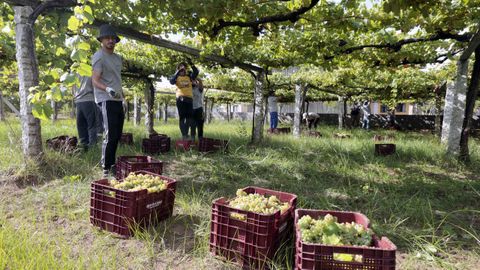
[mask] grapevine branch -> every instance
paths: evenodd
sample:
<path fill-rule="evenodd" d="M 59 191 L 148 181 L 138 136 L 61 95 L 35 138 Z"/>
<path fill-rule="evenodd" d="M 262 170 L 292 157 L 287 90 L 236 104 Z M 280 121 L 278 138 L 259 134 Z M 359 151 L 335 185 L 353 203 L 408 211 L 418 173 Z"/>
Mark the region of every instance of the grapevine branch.
<path fill-rule="evenodd" d="M 13 6 L 29 6 L 36 7 L 40 2 L 37 0 L 6 0 L 6 4 L 7 3 Z"/>
<path fill-rule="evenodd" d="M 52 1 L 47 1 L 43 2 L 37 6 L 36 6 L 34 10 L 30 16 L 29 19 L 32 25 L 35 22 L 38 17 L 38 16 L 47 11 L 54 8 L 60 8 L 73 7 L 79 5 L 76 0 L 61 0 L 55 1 L 57 0 L 50 0 Z"/>
<path fill-rule="evenodd" d="M 470 41 L 471 37 L 474 36 L 470 33 L 463 34 L 457 34 L 446 32 L 440 30 L 432 36 L 423 38 L 413 38 L 403 39 L 398 41 L 394 43 L 374 44 L 361 45 L 357 46 L 351 47 L 341 50 L 334 55 L 326 56 L 324 58 L 325 60 L 329 60 L 333 59 L 336 55 L 346 54 L 350 54 L 355 51 L 362 50 L 366 48 L 385 49 L 389 49 L 397 53 L 405 45 L 415 43 L 425 42 L 429 42 L 441 40 L 451 39 L 455 40 L 459 42 L 466 42 Z"/>
<path fill-rule="evenodd" d="M 201 50 L 194 48 L 190 47 L 164 39 L 155 35 L 144 33 L 124 25 L 117 25 L 110 22 L 95 19 L 95 20 L 92 26 L 99 26 L 108 23 L 115 27 L 117 33 L 129 38 L 149 44 L 156 46 L 165 48 L 197 57 L 200 57 L 201 53 Z M 263 71 L 263 68 L 250 64 L 237 62 L 222 56 L 214 55 L 208 55 L 204 56 L 205 61 L 206 60 L 232 66 L 236 66 L 240 68 L 245 70 L 249 70 L 259 72 Z"/>
<path fill-rule="evenodd" d="M 247 27 L 251 28 L 254 33 L 257 37 L 262 28 L 262 25 L 268 23 L 289 21 L 293 23 L 299 20 L 301 15 L 307 12 L 313 8 L 320 0 L 312 0 L 310 5 L 302 7 L 289 13 L 284 14 L 280 14 L 259 18 L 253 21 L 226 21 L 222 19 L 218 20 L 218 24 L 215 25 L 212 29 L 212 36 L 217 36 L 222 29 L 228 27 L 234 26 L 243 27 Z"/>

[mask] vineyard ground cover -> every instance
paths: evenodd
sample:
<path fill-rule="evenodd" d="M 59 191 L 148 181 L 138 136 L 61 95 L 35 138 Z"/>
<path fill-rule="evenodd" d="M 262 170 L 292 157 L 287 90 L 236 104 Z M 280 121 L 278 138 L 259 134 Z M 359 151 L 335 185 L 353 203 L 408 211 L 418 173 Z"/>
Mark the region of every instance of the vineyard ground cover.
<path fill-rule="evenodd" d="M 67 155 L 46 150 L 46 159 L 42 166 L 22 165 L 19 122 L 12 118 L 0 124 L 0 269 L 28 269 L 32 268 L 47 269 L 236 269 L 235 266 L 216 260 L 209 255 L 208 247 L 211 201 L 218 197 L 234 197 L 237 188 L 252 185 L 293 193 L 298 196 L 298 207 L 307 208 L 358 211 L 369 217 L 373 230 L 380 235 L 385 235 L 397 245 L 397 269 L 475 269 L 480 258 L 480 141 L 471 141 L 472 163 L 466 166 L 443 154 L 443 148 L 432 135 L 416 133 L 395 133 L 396 154 L 386 157 L 375 157 L 372 133 L 360 130 L 348 131 L 353 136 L 342 140 L 332 138 L 337 129 L 322 126 L 317 129 L 325 136 L 319 138 L 303 137 L 296 141 L 289 135 L 267 137 L 265 142 L 255 147 L 248 147 L 250 128 L 244 122 L 214 122 L 206 127 L 206 136 L 230 140 L 229 152 L 205 155 L 196 151 L 173 151 L 156 157 L 165 162 L 164 174 L 179 180 L 173 217 L 153 227 L 138 231 L 132 239 L 125 240 L 91 226 L 89 221 L 90 183 L 101 176 L 99 161 L 100 147 L 86 153 L 80 152 Z M 73 120 L 61 120 L 54 123 L 42 122 L 42 135 L 44 139 L 60 134 L 77 135 Z M 147 137 L 144 128 L 127 123 L 124 131 L 133 133 L 134 145 L 121 145 L 117 155 L 141 155 L 140 138 Z M 272 264 L 279 269 L 289 269 L 293 262 L 292 249 L 285 249 Z M 156 124 L 156 130 L 175 139 L 179 138 L 177 121 Z M 390 132 L 379 131 L 375 133 L 386 135 Z M 35 181 L 20 182 L 34 177 Z"/>

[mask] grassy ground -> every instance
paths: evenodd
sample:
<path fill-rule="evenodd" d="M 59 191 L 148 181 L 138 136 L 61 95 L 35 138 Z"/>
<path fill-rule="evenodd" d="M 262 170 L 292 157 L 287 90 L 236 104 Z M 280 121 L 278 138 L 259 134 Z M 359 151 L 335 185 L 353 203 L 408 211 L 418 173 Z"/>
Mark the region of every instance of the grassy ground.
<path fill-rule="evenodd" d="M 174 216 L 156 227 L 140 232 L 133 238 L 126 240 L 99 230 L 89 224 L 90 182 L 100 178 L 100 149 L 68 155 L 47 151 L 46 160 L 42 165 L 24 164 L 21 154 L 19 123 L 12 119 L 0 125 L 0 269 L 236 269 L 208 255 L 208 243 L 211 200 L 223 196 L 233 196 L 237 188 L 253 185 L 294 193 L 299 196 L 299 206 L 306 208 L 360 211 L 368 216 L 376 233 L 387 236 L 398 246 L 397 269 L 477 269 L 480 257 L 480 144 L 475 140 L 471 141 L 472 161 L 470 165 L 463 165 L 444 155 L 442 147 L 432 135 L 413 133 L 396 133 L 397 154 L 389 157 L 378 157 L 373 154 L 372 134 L 384 134 L 388 132 L 345 131 L 352 138 L 338 139 L 332 137 L 336 130 L 330 127 L 321 127 L 322 138 L 302 138 L 297 140 L 285 135 L 267 138 L 263 144 L 253 147 L 247 146 L 251 128 L 249 122 L 212 123 L 206 127 L 206 137 L 231 139 L 230 151 L 226 154 L 213 154 L 203 155 L 196 152 L 173 152 L 157 157 L 166 162 L 165 174 L 179 180 Z M 76 135 L 74 121 L 62 120 L 56 123 L 44 122 L 42 132 L 44 140 L 62 134 Z M 120 146 L 118 155 L 141 154 L 139 140 L 146 136 L 143 126 L 134 127 L 128 122 L 124 131 L 134 133 L 135 146 Z M 274 268 L 291 269 L 291 248 L 279 254 Z M 177 139 L 179 134 L 176 123 L 158 124 L 156 129 Z"/>

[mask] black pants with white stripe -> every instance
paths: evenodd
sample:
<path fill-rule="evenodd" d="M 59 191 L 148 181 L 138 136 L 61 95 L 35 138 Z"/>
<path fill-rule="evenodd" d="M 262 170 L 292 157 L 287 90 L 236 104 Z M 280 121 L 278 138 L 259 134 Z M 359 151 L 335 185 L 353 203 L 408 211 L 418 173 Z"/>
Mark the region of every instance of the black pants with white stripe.
<path fill-rule="evenodd" d="M 100 103 L 103 118 L 104 130 L 104 139 L 102 147 L 102 154 L 101 163 L 104 170 L 109 170 L 115 163 L 117 146 L 121 136 L 123 128 L 124 120 L 124 113 L 122 103 L 121 101 L 106 101 Z"/>

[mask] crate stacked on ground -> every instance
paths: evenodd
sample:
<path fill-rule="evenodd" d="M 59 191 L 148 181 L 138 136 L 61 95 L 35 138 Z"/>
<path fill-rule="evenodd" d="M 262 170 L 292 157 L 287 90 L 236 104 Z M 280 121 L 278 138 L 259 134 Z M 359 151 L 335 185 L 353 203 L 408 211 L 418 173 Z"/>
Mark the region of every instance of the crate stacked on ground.
<path fill-rule="evenodd" d="M 91 184 L 91 195 L 90 220 L 92 224 L 108 231 L 127 237 L 132 235 L 137 227 L 144 228 L 149 225 L 153 225 L 160 221 L 164 220 L 172 215 L 175 197 L 176 185 L 176 180 L 163 176 L 144 171 L 135 172 L 137 173 L 148 174 L 159 177 L 168 182 L 165 190 L 150 193 L 145 189 L 134 191 L 126 191 L 112 187 L 108 179 L 103 179 L 96 181 Z"/>
<path fill-rule="evenodd" d="M 163 134 L 151 134 L 149 137 L 142 140 L 142 151 L 145 153 L 153 154 L 164 153 L 170 151 L 171 139 L 167 135 Z"/>
<path fill-rule="evenodd" d="M 380 135 L 376 134 L 378 135 L 374 135 L 373 139 L 375 143 L 375 152 L 374 150 L 375 155 L 380 156 L 385 156 L 394 154 L 396 151 L 396 145 L 394 144 L 395 136 L 393 135 Z"/>
<path fill-rule="evenodd" d="M 77 148 L 78 140 L 75 136 L 71 137 L 66 135 L 61 135 L 63 136 L 59 136 L 49 139 L 45 140 L 48 147 L 54 150 L 62 152 L 69 152 L 73 151 Z"/>
<path fill-rule="evenodd" d="M 212 207 L 210 242 L 210 249 L 211 253 L 230 261 L 234 261 L 238 264 L 245 268 L 257 269 L 266 267 L 268 261 L 272 259 L 278 249 L 288 238 L 291 234 L 293 223 L 293 216 L 297 198 L 296 195 L 257 187 L 247 187 L 242 190 L 248 194 L 256 193 L 262 195 L 274 195 L 283 203 L 287 202 L 289 206 L 285 212 L 277 211 L 273 214 L 260 214 L 242 210 L 229 206 L 229 202 L 224 198 L 220 198 L 214 201 Z"/>
<path fill-rule="evenodd" d="M 157 174 L 163 174 L 163 162 L 159 160 L 153 158 L 149 156 L 118 156 L 116 164 L 116 179 L 122 179 L 128 176 L 132 172 L 140 171 L 140 170 L 144 171 L 148 171 Z"/>
<path fill-rule="evenodd" d="M 291 132 L 291 128 L 287 127 L 283 128 L 269 128 L 267 131 L 268 134 L 290 134 Z"/>
<path fill-rule="evenodd" d="M 198 151 L 201 152 L 210 152 L 221 151 L 225 152 L 228 148 L 228 140 L 224 140 L 208 138 L 203 138 L 199 139 L 198 147 Z"/>
<path fill-rule="evenodd" d="M 322 134 L 320 132 L 312 130 L 308 130 L 310 131 L 306 131 L 305 133 L 307 136 L 314 137 L 318 137 L 316 138 L 322 137 Z"/>
<path fill-rule="evenodd" d="M 386 156 L 394 154 L 396 151 L 396 145 L 392 143 L 375 143 L 375 155 L 380 156 Z"/>
<path fill-rule="evenodd" d="M 133 134 L 131 133 L 122 133 L 120 139 L 120 143 L 122 144 L 133 145 Z"/>
<path fill-rule="evenodd" d="M 386 237 L 379 238 L 373 234 L 371 246 L 350 246 L 328 245 L 317 243 L 307 243 L 302 241 L 302 237 L 298 222 L 303 216 L 308 215 L 315 219 L 325 216 L 329 214 L 337 218 L 339 223 L 347 223 L 354 222 L 362 225 L 366 228 L 369 228 L 369 221 L 367 217 L 360 213 L 354 212 L 332 211 L 297 209 L 295 212 L 295 235 L 296 239 L 295 250 L 295 270 L 309 270 L 338 269 L 361 269 L 384 270 L 395 270 L 395 264 L 396 246 Z"/>
<path fill-rule="evenodd" d="M 197 146 L 195 142 L 196 141 L 190 140 L 177 140 L 175 143 L 175 149 L 178 150 L 188 151 L 191 149 L 196 147 Z"/>

